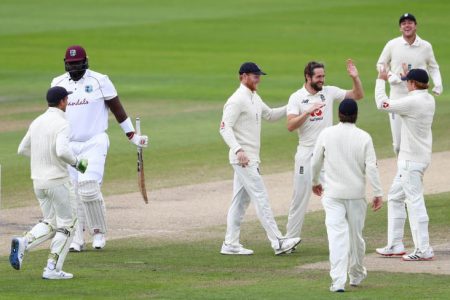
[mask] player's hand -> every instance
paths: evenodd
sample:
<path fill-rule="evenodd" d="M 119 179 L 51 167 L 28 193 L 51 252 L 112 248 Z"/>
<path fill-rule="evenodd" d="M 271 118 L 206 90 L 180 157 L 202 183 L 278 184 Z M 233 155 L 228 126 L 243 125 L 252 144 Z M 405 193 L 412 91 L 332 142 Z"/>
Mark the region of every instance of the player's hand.
<path fill-rule="evenodd" d="M 442 86 L 435 86 L 432 90 L 433 93 L 438 96 L 442 94 L 442 90 L 443 90 Z"/>
<path fill-rule="evenodd" d="M 321 196 L 323 192 L 323 188 L 321 184 L 319 184 L 312 187 L 312 189 L 313 193 L 318 196 Z"/>
<path fill-rule="evenodd" d="M 128 139 L 134 144 L 139 147 L 147 147 L 148 145 L 148 136 L 144 135 L 139 135 L 135 133 Z"/>
<path fill-rule="evenodd" d="M 387 81 L 389 76 L 388 75 L 387 67 L 385 64 L 383 67 L 379 68 L 378 77 L 378 79 L 381 79 L 386 81 L 386 79 Z"/>
<path fill-rule="evenodd" d="M 237 151 L 237 156 L 239 163 L 239 165 L 244 168 L 249 165 L 249 160 L 245 152 L 241 149 Z"/>
<path fill-rule="evenodd" d="M 400 77 L 402 80 L 406 80 L 406 77 L 409 72 L 408 64 L 404 63 L 402 63 L 402 68 L 403 72 L 400 73 Z"/>
<path fill-rule="evenodd" d="M 371 204 L 372 209 L 374 212 L 379 210 L 383 205 L 383 201 L 381 196 L 377 197 L 374 197 L 372 201 L 372 206 Z"/>
<path fill-rule="evenodd" d="M 347 71 L 350 76 L 350 77 L 355 78 L 359 76 L 358 70 L 357 69 L 352 60 L 353 59 L 348 59 L 347 62 Z"/>
<path fill-rule="evenodd" d="M 86 173 L 85 172 L 88 166 L 88 160 L 86 159 L 77 159 L 76 163 L 73 165 L 72 166 L 77 170 L 82 173 Z"/>
<path fill-rule="evenodd" d="M 316 103 L 312 104 L 305 112 L 308 114 L 312 114 L 311 113 L 316 111 L 320 109 L 325 106 L 325 103 Z"/>

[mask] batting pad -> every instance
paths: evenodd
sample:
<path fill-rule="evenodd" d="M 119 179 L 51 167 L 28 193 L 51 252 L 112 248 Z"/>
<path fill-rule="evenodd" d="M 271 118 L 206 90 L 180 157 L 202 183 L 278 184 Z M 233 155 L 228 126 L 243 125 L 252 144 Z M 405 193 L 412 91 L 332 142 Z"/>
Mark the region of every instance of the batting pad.
<path fill-rule="evenodd" d="M 100 187 L 97 181 L 92 180 L 85 181 L 79 182 L 78 187 L 78 191 L 80 198 L 83 203 L 85 211 L 85 215 L 88 226 L 91 234 L 94 234 L 94 229 L 98 229 L 102 233 L 106 233 L 107 229 L 106 222 L 106 211 L 102 195 L 100 191 Z"/>
<path fill-rule="evenodd" d="M 51 252 L 50 256 L 54 257 L 56 264 L 56 270 L 61 272 L 64 261 L 66 257 L 69 250 L 69 247 L 73 239 L 73 234 L 75 230 L 76 223 L 76 219 L 75 222 L 72 226 L 68 227 L 58 228 L 54 237 L 51 244 Z"/>
<path fill-rule="evenodd" d="M 46 222 L 41 222 L 35 225 L 29 232 L 25 233 L 25 237 L 28 241 L 27 245 L 26 250 L 30 250 L 34 248 L 45 241 L 55 236 L 55 230 L 52 225 Z"/>

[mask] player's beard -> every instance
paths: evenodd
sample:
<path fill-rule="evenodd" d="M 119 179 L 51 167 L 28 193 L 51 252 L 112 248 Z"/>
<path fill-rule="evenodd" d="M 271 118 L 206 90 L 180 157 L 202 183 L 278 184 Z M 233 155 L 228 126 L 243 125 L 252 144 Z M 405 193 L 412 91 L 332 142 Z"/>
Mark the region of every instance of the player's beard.
<path fill-rule="evenodd" d="M 84 75 L 86 71 L 87 70 L 80 70 L 76 71 L 69 71 L 69 74 L 71 78 L 73 81 L 77 81 L 81 79 Z"/>
<path fill-rule="evenodd" d="M 313 83 L 313 81 L 310 85 L 314 90 L 318 92 L 322 90 L 323 86 L 319 86 L 318 83 Z"/>

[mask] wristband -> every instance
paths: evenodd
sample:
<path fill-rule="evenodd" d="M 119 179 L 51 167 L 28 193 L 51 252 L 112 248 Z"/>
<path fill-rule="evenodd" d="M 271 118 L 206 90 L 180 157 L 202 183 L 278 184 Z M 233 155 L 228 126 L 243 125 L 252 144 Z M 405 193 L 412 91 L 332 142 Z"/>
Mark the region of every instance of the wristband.
<path fill-rule="evenodd" d="M 128 117 L 126 120 L 121 123 L 120 122 L 120 127 L 122 128 L 126 135 L 127 134 L 131 132 L 134 133 L 135 131 L 135 130 L 132 123 L 131 119 Z"/>

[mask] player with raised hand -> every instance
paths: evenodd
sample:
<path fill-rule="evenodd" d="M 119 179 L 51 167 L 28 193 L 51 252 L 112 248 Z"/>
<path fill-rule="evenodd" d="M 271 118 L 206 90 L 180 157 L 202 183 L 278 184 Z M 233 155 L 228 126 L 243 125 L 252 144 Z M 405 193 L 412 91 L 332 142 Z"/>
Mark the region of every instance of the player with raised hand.
<path fill-rule="evenodd" d="M 299 142 L 295 158 L 293 195 L 289 213 L 286 234 L 286 238 L 301 238 L 301 232 L 302 226 L 312 190 L 311 171 L 311 159 L 315 143 L 318 136 L 323 129 L 333 125 L 333 104 L 335 101 L 340 102 L 345 98 L 351 98 L 357 100 L 362 99 L 364 94 L 362 84 L 360 80 L 357 68 L 350 58 L 347 62 L 347 71 L 352 80 L 353 84 L 352 90 L 346 90 L 333 86 L 325 86 L 325 65 L 314 61 L 309 62 L 305 67 L 304 71 L 305 85 L 290 96 L 287 108 L 287 127 L 289 131 L 298 130 Z"/>

